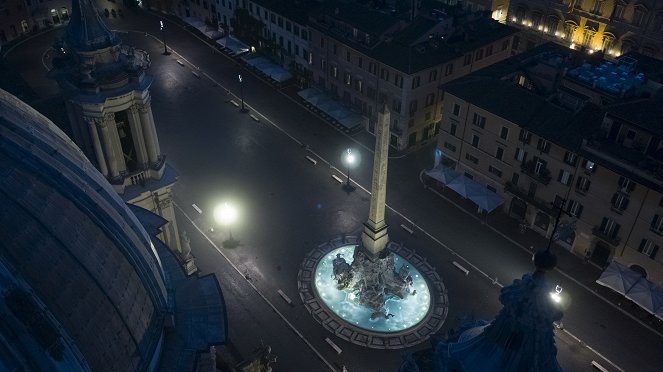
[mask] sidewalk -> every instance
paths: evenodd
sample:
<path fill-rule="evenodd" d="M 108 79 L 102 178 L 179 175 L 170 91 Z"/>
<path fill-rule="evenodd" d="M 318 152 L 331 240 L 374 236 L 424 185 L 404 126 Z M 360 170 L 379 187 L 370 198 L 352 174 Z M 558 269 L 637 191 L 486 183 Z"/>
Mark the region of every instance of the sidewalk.
<path fill-rule="evenodd" d="M 584 262 L 583 258 L 576 256 L 563 247 L 553 242 L 551 249 L 558 259 L 556 270 L 591 291 L 596 295 L 656 332 L 663 337 L 663 322 L 620 294 L 595 282 L 599 277 L 603 270 L 591 262 Z M 544 249 L 548 244 L 548 239 L 531 229 L 521 232 L 519 226 L 519 222 L 507 215 L 500 207 L 486 217 L 476 214 L 476 205 L 469 200 L 462 197 L 452 190 L 447 188 L 441 188 L 426 186 L 429 191 L 441 197 L 466 213 L 474 217 L 477 221 L 485 224 L 498 234 L 527 251 Z"/>

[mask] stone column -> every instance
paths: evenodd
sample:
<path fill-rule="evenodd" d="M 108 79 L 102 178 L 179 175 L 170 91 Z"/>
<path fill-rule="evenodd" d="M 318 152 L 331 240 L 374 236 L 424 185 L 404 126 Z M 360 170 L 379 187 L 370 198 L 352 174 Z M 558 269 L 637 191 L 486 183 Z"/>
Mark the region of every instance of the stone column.
<path fill-rule="evenodd" d="M 114 157 L 113 161 L 115 162 L 118 169 L 118 175 L 126 171 L 126 164 L 120 139 L 116 121 L 115 120 L 115 114 L 112 112 L 104 114 L 104 120 L 106 120 L 108 125 L 108 132 L 112 145 L 114 149 Z"/>
<path fill-rule="evenodd" d="M 136 105 L 132 105 L 129 109 L 129 116 L 128 114 L 131 129 L 134 146 L 137 156 L 137 160 L 139 164 L 139 169 L 145 169 L 149 163 L 149 159 L 147 153 L 139 111 L 138 107 Z"/>
<path fill-rule="evenodd" d="M 102 122 L 100 118 L 84 117 L 84 119 L 88 125 L 90 134 L 92 138 L 94 152 L 99 170 L 105 177 L 109 177 L 108 171 L 108 167 L 106 162 L 106 158 L 103 151 L 101 143 L 100 136 L 98 129 Z"/>
<path fill-rule="evenodd" d="M 156 135 L 156 131 L 154 127 L 154 123 L 151 110 L 151 106 L 148 102 L 147 104 L 139 105 L 138 108 L 140 112 L 140 117 L 142 130 L 145 141 L 147 153 L 150 165 L 158 163 L 159 159 L 159 154 L 158 141 Z"/>
<path fill-rule="evenodd" d="M 385 211 L 387 174 L 389 143 L 389 133 L 390 112 L 385 104 L 382 110 L 378 113 L 378 117 L 375 134 L 376 138 L 371 190 L 371 196 L 369 214 L 368 220 L 364 224 L 364 230 L 361 237 L 362 245 L 372 256 L 377 256 L 385 247 L 389 240 L 387 232 L 387 225 L 384 219 Z"/>
<path fill-rule="evenodd" d="M 109 169 L 109 173 L 107 178 L 112 179 L 119 177 L 119 170 L 117 160 L 117 156 L 116 151 L 114 146 L 109 128 L 110 125 L 114 124 L 114 113 L 108 113 L 104 115 L 103 121 L 98 125 L 101 130 L 101 136 L 105 157 L 107 161 Z"/>

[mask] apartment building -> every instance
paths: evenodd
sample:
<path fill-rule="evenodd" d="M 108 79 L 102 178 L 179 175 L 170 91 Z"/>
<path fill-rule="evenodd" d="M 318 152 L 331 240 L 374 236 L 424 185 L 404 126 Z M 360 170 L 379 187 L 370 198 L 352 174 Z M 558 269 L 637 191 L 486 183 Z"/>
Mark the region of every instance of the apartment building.
<path fill-rule="evenodd" d="M 255 37 L 259 51 L 271 57 L 285 67 L 296 73 L 304 79 L 311 74 L 308 69 L 309 49 L 308 13 L 319 4 L 314 1 L 296 0 L 292 1 L 284 0 L 249 0 L 244 10 L 261 26 L 257 35 L 247 35 L 248 38 Z"/>
<path fill-rule="evenodd" d="M 552 40 L 573 48 L 583 49 L 591 53 L 598 51 L 617 57 L 631 51 L 636 51 L 645 55 L 663 58 L 663 2 L 654 0 L 617 0 L 613 1 L 597 0 L 494 0 L 502 6 L 508 5 L 508 14 L 498 17 L 508 24 L 523 28 L 529 31 L 519 48 L 526 49 L 545 41 Z M 495 12 L 492 17 L 499 19 Z"/>
<path fill-rule="evenodd" d="M 543 235 L 550 237 L 561 206 L 560 225 L 571 226 L 558 242 L 575 254 L 601 266 L 615 260 L 638 271 L 657 284 L 663 283 L 663 258 L 657 252 L 663 241 L 663 194 L 662 131 L 656 120 L 663 114 L 663 100 L 656 94 L 661 84 L 647 80 L 638 69 L 635 57 L 627 57 L 622 64 L 596 60 L 592 64 L 582 58 L 586 54 L 549 43 L 445 85 L 444 112 L 437 146 L 444 163 L 496 192 L 505 199 L 504 211 Z M 593 90 L 593 95 L 583 94 Z"/>
<path fill-rule="evenodd" d="M 182 19 L 194 19 L 205 23 L 209 25 L 216 25 L 228 33 L 232 33 L 235 22 L 235 10 L 246 0 L 180 0 L 176 1 L 170 0 L 143 0 L 138 2 L 144 7 L 159 12 L 175 15 Z"/>
<path fill-rule="evenodd" d="M 0 46 L 13 40 L 18 38 L 32 29 L 33 23 L 29 10 L 28 3 L 24 0 L 7 0 L 0 2 Z"/>
<path fill-rule="evenodd" d="M 395 11 L 385 12 L 351 3 L 327 1 L 309 17 L 309 67 L 312 72 L 312 83 L 369 118 L 367 130 L 372 133 L 378 109 L 382 103 L 388 104 L 391 111 L 391 130 L 390 145 L 400 150 L 435 139 L 442 111 L 442 84 L 504 59 L 511 55 L 511 43 L 516 30 L 486 18 L 473 20 L 456 21 L 458 25 L 454 27 L 454 20 L 441 10 L 410 9 L 400 14 Z"/>

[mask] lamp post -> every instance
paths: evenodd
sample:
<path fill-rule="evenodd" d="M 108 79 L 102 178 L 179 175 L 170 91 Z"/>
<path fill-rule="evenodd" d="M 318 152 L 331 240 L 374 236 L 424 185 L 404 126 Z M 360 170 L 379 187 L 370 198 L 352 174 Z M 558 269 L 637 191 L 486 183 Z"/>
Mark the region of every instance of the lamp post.
<path fill-rule="evenodd" d="M 243 96 L 243 81 L 241 73 L 240 75 L 239 73 L 238 78 L 240 85 L 240 89 L 241 107 L 240 112 L 245 113 L 248 111 L 245 107 Z"/>
<path fill-rule="evenodd" d="M 170 53 L 167 48 L 165 34 L 165 29 L 163 20 L 160 20 L 160 29 L 162 32 L 162 39 L 164 46 L 164 50 L 163 55 L 170 55 Z"/>
<path fill-rule="evenodd" d="M 236 221 L 238 213 L 236 208 L 231 204 L 226 202 L 219 205 L 214 209 L 214 218 L 217 223 L 227 226 L 228 230 L 229 238 L 223 242 L 224 247 L 232 247 L 236 245 L 236 243 L 232 235 L 231 227 L 232 223 Z"/>
<path fill-rule="evenodd" d="M 344 189 L 349 192 L 354 191 L 354 187 L 350 184 L 350 169 L 352 164 L 354 164 L 355 160 L 355 156 L 352 152 L 352 149 L 348 148 L 345 153 L 344 160 L 346 164 L 347 168 L 347 178 L 345 186 L 344 184 Z"/>

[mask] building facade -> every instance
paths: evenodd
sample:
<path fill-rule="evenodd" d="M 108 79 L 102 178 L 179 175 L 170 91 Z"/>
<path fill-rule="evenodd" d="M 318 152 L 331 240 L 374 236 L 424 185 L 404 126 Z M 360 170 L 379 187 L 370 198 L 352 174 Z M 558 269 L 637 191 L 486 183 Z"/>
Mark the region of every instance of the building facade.
<path fill-rule="evenodd" d="M 511 42 L 515 31 L 490 20 L 483 19 L 473 20 L 463 28 L 453 28 L 453 19 L 440 10 L 424 14 L 407 13 L 397 16 L 352 4 L 337 2 L 322 5 L 309 19 L 310 38 L 309 43 L 311 53 L 308 61 L 313 83 L 339 100 L 369 118 L 367 130 L 372 133 L 377 114 L 377 109 L 383 103 L 389 104 L 391 112 L 391 132 L 390 145 L 400 150 L 434 139 L 438 130 L 437 126 L 442 112 L 440 85 L 506 58 L 511 55 Z M 361 21 L 371 18 L 371 22 Z"/>
<path fill-rule="evenodd" d="M 577 255 L 603 267 L 614 259 L 640 272 L 655 283 L 663 284 L 663 258 L 658 255 L 658 247 L 662 244 L 663 212 L 660 146 L 661 132 L 653 119 L 660 110 L 660 99 L 650 97 L 661 87 L 656 83 L 646 83 L 629 57 L 623 64 L 599 61 L 595 67 L 604 70 L 588 80 L 587 73 L 593 67 L 583 60 L 570 57 L 567 48 L 549 43 L 445 86 L 444 112 L 438 144 L 442 164 L 458 170 L 501 195 L 505 200 L 504 211 L 530 228 L 549 238 L 559 214 L 561 226 L 573 227 L 569 233 L 558 236 L 558 243 Z M 601 79 L 617 71 L 634 86 L 624 91 L 614 91 L 613 86 L 603 84 Z"/>
<path fill-rule="evenodd" d="M 18 38 L 32 30 L 33 26 L 33 20 L 30 14 L 29 4 L 25 0 L 12 0 L 8 1 L 0 2 L 0 45 L 10 42 L 10 41 Z"/>
<path fill-rule="evenodd" d="M 585 49 L 589 52 L 601 51 L 608 55 L 617 57 L 631 51 L 658 58 L 663 58 L 663 3 L 655 0 L 636 1 L 630 0 L 512 0 L 508 3 L 508 15 L 498 17 L 510 24 L 529 30 L 528 36 L 519 47 L 525 49 L 545 41 L 552 40 L 573 48 Z M 502 1 L 496 0 L 503 7 Z M 497 13 L 492 16 L 497 19 Z"/>

